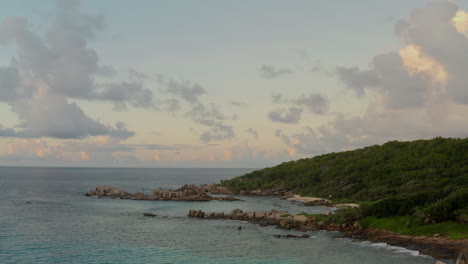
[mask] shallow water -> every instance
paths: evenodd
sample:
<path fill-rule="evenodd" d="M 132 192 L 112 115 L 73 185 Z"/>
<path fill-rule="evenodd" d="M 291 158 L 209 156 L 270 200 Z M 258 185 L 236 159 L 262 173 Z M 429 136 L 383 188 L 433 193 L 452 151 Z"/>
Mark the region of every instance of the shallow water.
<path fill-rule="evenodd" d="M 262 227 L 244 222 L 227 220 L 204 220 L 189 218 L 186 215 L 190 209 L 199 209 L 209 212 L 228 212 L 237 208 L 247 211 L 268 211 L 272 209 L 284 210 L 294 213 L 302 212 L 319 213 L 330 209 L 322 207 L 308 207 L 271 197 L 241 197 L 245 201 L 227 202 L 220 201 L 202 202 L 149 201 L 117 200 L 82 196 L 85 192 L 99 185 L 109 184 L 131 192 L 146 191 L 156 188 L 176 188 L 186 183 L 202 184 L 215 182 L 247 173 L 250 169 L 103 169 L 63 168 L 16 168 L 0 167 L 0 263 L 322 263 L 372 264 L 377 263 L 436 263 L 431 257 L 421 255 L 417 252 L 389 246 L 383 243 L 373 243 L 334 238 L 339 233 L 327 232 L 308 232 L 310 239 L 277 239 L 273 234 L 302 234 L 296 231 L 279 230 L 272 227 Z M 151 212 L 159 215 L 154 218 L 143 217 L 144 212 Z M 242 226 L 242 230 L 237 230 L 238 226 Z"/>

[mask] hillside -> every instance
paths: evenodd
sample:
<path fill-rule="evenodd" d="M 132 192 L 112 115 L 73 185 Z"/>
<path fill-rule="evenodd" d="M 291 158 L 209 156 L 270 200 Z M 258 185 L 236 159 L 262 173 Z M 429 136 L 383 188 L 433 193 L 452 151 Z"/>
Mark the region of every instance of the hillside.
<path fill-rule="evenodd" d="M 351 151 L 332 153 L 295 161 L 287 162 L 277 166 L 260 170 L 229 180 L 222 181 L 220 185 L 236 190 L 270 189 L 280 187 L 304 195 L 330 198 L 336 201 L 347 202 L 357 202 L 365 205 L 366 215 L 370 215 L 382 217 L 388 216 L 420 214 L 434 222 L 450 220 L 468 221 L 468 139 L 435 138 L 430 140 L 419 140 L 408 142 L 392 141 L 379 146 L 377 145 Z"/>

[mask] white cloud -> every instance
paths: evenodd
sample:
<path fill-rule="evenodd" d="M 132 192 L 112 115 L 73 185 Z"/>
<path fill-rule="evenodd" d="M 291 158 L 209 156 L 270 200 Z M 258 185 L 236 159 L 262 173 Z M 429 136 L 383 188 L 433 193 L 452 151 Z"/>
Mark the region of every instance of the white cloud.
<path fill-rule="evenodd" d="M 108 101 L 114 103 L 117 109 L 123 109 L 128 105 L 133 107 L 148 108 L 153 107 L 153 94 L 151 90 L 144 88 L 141 82 L 112 82 L 96 83 L 96 77 L 112 76 L 115 70 L 112 66 L 101 66 L 96 51 L 88 47 L 88 41 L 96 36 L 104 28 L 104 21 L 102 17 L 89 15 L 81 12 L 79 1 L 58 1 L 58 11 L 47 33 L 43 36 L 33 32 L 26 19 L 14 17 L 7 17 L 0 23 L 0 45 L 12 44 L 16 46 L 18 53 L 8 66 L 0 66 L 0 101 L 8 103 L 21 122 L 16 129 L 8 128 L 0 132 L 0 136 L 17 137 L 36 137 L 77 138 L 101 135 L 110 135 L 121 138 L 127 138 L 135 134 L 126 129 L 122 123 L 118 123 L 115 127 L 100 122 L 86 115 L 79 105 L 69 102 L 70 98 L 86 100 Z"/>

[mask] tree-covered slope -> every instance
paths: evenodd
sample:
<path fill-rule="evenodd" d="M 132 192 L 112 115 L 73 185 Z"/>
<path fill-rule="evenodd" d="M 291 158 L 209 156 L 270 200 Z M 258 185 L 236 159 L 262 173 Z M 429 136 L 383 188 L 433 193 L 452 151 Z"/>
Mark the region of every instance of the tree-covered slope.
<path fill-rule="evenodd" d="M 468 139 L 437 138 L 430 140 L 420 140 L 408 142 L 392 141 L 380 146 L 373 146 L 346 152 L 332 153 L 295 161 L 287 162 L 277 166 L 260 170 L 229 180 L 222 181 L 221 185 L 232 189 L 239 190 L 267 189 L 281 187 L 303 195 L 315 196 L 350 202 L 368 202 L 376 213 L 380 208 L 384 211 L 383 215 L 398 215 L 413 214 L 420 208 L 424 207 L 424 212 L 428 213 L 443 212 L 460 215 L 460 209 L 465 208 L 465 214 L 468 201 Z M 449 217 L 438 217 L 442 220 L 453 219 L 453 215 Z"/>

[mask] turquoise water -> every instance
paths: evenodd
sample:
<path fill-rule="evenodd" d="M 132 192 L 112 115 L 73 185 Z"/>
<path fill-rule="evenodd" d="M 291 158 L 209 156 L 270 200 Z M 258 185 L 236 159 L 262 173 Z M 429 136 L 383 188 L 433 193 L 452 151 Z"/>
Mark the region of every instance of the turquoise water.
<path fill-rule="evenodd" d="M 325 207 L 306 207 L 276 198 L 243 197 L 244 201 L 232 202 L 213 201 L 202 202 L 140 201 L 105 199 L 82 196 L 85 192 L 99 185 L 108 184 L 133 192 L 158 188 L 176 188 L 186 183 L 210 183 L 240 175 L 251 170 L 247 169 L 97 169 L 67 168 L 16 168 L 0 167 L 0 263 L 287 263 L 357 263 L 361 264 L 388 263 L 435 263 L 435 259 L 420 255 L 416 252 L 392 247 L 385 244 L 377 244 L 334 238 L 339 233 L 327 232 L 308 232 L 310 239 L 277 239 L 273 234 L 302 234 L 296 231 L 279 230 L 272 227 L 262 227 L 244 222 L 225 220 L 204 220 L 189 218 L 185 215 L 191 209 L 200 209 L 205 211 L 228 212 L 236 208 L 246 211 L 279 209 L 295 213 L 301 212 L 318 213 L 326 211 Z M 159 215 L 154 218 L 143 217 L 144 212 L 151 212 Z M 237 230 L 237 226 L 242 226 L 242 230 Z"/>

